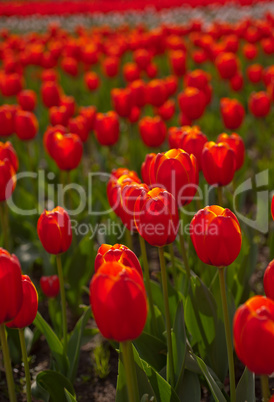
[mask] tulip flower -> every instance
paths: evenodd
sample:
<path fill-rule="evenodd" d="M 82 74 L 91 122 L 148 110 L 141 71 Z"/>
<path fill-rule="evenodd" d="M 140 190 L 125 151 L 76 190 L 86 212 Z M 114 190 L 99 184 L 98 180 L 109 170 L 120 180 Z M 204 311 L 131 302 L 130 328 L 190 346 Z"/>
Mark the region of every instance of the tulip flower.
<path fill-rule="evenodd" d="M 10 162 L 15 172 L 17 172 L 19 164 L 17 154 L 12 145 L 8 140 L 6 143 L 0 142 L 0 160 L 3 161 L 6 159 Z"/>
<path fill-rule="evenodd" d="M 68 111 L 66 107 L 64 106 L 54 106 L 49 109 L 49 116 L 50 122 L 52 126 L 63 125 L 61 126 L 66 126 L 68 125 L 69 117 Z"/>
<path fill-rule="evenodd" d="M 208 140 L 205 134 L 201 132 L 201 131 L 198 126 L 195 126 L 191 127 L 182 127 L 182 135 L 178 137 L 178 147 L 182 149 L 189 154 L 193 154 L 196 158 L 196 159 L 199 171 L 200 170 L 202 169 L 201 162 L 201 157 L 204 146 Z"/>
<path fill-rule="evenodd" d="M 53 134 L 53 141 L 50 146 L 50 151 L 54 160 L 59 168 L 59 169 L 69 171 L 77 168 L 81 160 L 83 152 L 83 145 L 81 140 L 77 134 L 63 134 L 58 131 Z"/>
<path fill-rule="evenodd" d="M 148 185 L 149 186 L 152 184 L 151 179 L 152 177 L 153 181 L 154 182 L 155 182 L 154 171 L 154 166 L 156 154 L 154 153 L 150 153 L 146 155 L 145 160 L 142 164 L 141 167 L 141 175 L 144 183 Z M 150 173 L 150 170 L 153 169 L 153 173 Z"/>
<path fill-rule="evenodd" d="M 233 149 L 235 153 L 236 161 L 236 170 L 239 170 L 242 166 L 244 162 L 245 154 L 245 147 L 243 139 L 236 133 L 232 133 L 230 136 L 225 133 L 223 133 L 219 135 L 217 139 L 217 143 L 227 143 L 231 149 Z"/>
<path fill-rule="evenodd" d="M 238 60 L 234 53 L 227 52 L 223 52 L 218 55 L 215 62 L 216 66 L 221 77 L 221 78 L 226 79 L 231 79 L 236 73 L 238 69 Z"/>
<path fill-rule="evenodd" d="M 132 96 L 132 100 L 134 106 L 135 105 L 140 108 L 142 108 L 146 103 L 146 84 L 143 80 L 137 79 L 139 80 L 134 80 L 134 81 L 130 83 L 130 88 Z"/>
<path fill-rule="evenodd" d="M 9 74 L 4 74 L 4 75 L 0 81 L 0 89 L 3 96 L 8 97 L 15 96 L 19 94 L 23 87 L 23 80 L 21 75 L 17 73 L 11 73 Z"/>
<path fill-rule="evenodd" d="M 53 159 L 54 152 L 55 140 L 55 135 L 58 133 L 62 135 L 66 134 L 67 133 L 67 129 L 63 126 L 62 125 L 59 125 L 55 126 L 49 126 L 46 130 L 43 137 L 43 144 L 46 151 Z"/>
<path fill-rule="evenodd" d="M 270 110 L 271 104 L 271 100 L 269 96 L 266 92 L 262 91 L 256 93 L 255 92 L 251 94 L 249 99 L 248 106 L 249 104 L 249 109 L 254 116 L 257 117 L 263 117 L 267 116 Z"/>
<path fill-rule="evenodd" d="M 244 83 L 243 75 L 239 72 L 237 72 L 230 80 L 230 85 L 231 89 L 237 92 L 242 90 Z"/>
<path fill-rule="evenodd" d="M 164 123 L 160 117 L 158 116 L 152 117 L 146 116 L 148 117 L 143 117 L 139 122 L 139 128 L 142 140 L 148 147 L 159 147 L 164 141 L 166 137 L 166 127 Z"/>
<path fill-rule="evenodd" d="M 84 78 L 86 86 L 90 91 L 94 91 L 99 87 L 100 83 L 99 77 L 98 76 L 95 72 L 91 71 L 86 73 Z"/>
<path fill-rule="evenodd" d="M 86 107 L 81 107 L 79 110 L 79 114 L 85 118 L 88 131 L 90 131 L 94 129 L 96 120 L 97 110 L 95 106 L 88 106 Z"/>
<path fill-rule="evenodd" d="M 4 361 L 9 394 L 9 400 L 12 402 L 16 401 L 15 391 L 9 352 L 4 324 L 14 319 L 20 311 L 22 305 L 23 299 L 22 277 L 20 264 L 19 261 L 15 255 L 11 255 L 4 249 L 0 248 L 0 288 L 1 306 L 0 317 L 0 336 Z"/>
<path fill-rule="evenodd" d="M 90 285 L 90 303 L 96 323 L 100 331 L 105 338 L 114 340 L 118 342 L 122 342 L 136 339 L 142 332 L 146 321 L 147 313 L 147 302 L 144 283 L 142 277 L 136 269 L 122 264 L 121 262 L 111 261 L 107 261 L 101 265 L 92 278 Z"/>
<path fill-rule="evenodd" d="M 168 130 L 168 137 L 169 147 L 170 149 L 181 148 L 181 143 L 182 139 L 186 132 L 190 127 L 191 126 L 184 126 L 180 127 L 170 127 Z"/>
<path fill-rule="evenodd" d="M 31 112 L 20 110 L 16 113 L 15 122 L 15 132 L 18 137 L 22 140 L 30 140 L 34 138 L 37 134 L 38 130 L 38 121 L 35 115 Z"/>
<path fill-rule="evenodd" d="M 258 51 L 255 45 L 254 45 L 250 43 L 246 43 L 243 47 L 243 53 L 246 59 L 251 60 L 255 59 L 257 57 Z"/>
<path fill-rule="evenodd" d="M 95 126 L 94 128 L 96 137 L 98 141 L 101 145 L 108 146 L 112 146 L 118 141 L 119 137 L 119 121 L 117 113 L 113 111 L 109 111 L 109 112 L 104 114 L 102 113 L 97 113 L 96 117 Z"/>
<path fill-rule="evenodd" d="M 110 78 L 114 77 L 118 74 L 119 64 L 119 60 L 117 57 L 111 56 L 113 57 L 108 57 L 103 61 L 102 65 L 103 71 L 106 76 Z"/>
<path fill-rule="evenodd" d="M 274 301 L 274 260 L 272 260 L 268 265 L 264 273 L 263 282 L 265 292 L 266 296 Z"/>
<path fill-rule="evenodd" d="M 237 310 L 234 317 L 233 329 L 235 350 L 239 358 L 248 368 L 248 369 L 256 374 L 265 375 L 270 375 L 274 370 L 274 350 L 271 346 L 274 341 L 274 301 L 262 296 L 254 296 L 241 306 Z"/>
<path fill-rule="evenodd" d="M 60 106 L 65 106 L 67 110 L 67 113 L 70 118 L 74 115 L 76 106 L 76 104 L 75 100 L 73 96 L 69 96 L 63 95 L 60 100 Z"/>
<path fill-rule="evenodd" d="M 60 283 L 59 279 L 57 275 L 52 275 L 50 276 L 42 276 L 40 280 L 40 286 L 42 291 L 44 295 L 50 298 L 54 298 L 59 294 L 60 288 Z"/>
<path fill-rule="evenodd" d="M 147 49 L 137 49 L 133 54 L 133 58 L 135 62 L 140 70 L 146 70 L 147 66 L 151 63 L 151 56 Z"/>
<path fill-rule="evenodd" d="M 178 95 L 178 99 L 180 108 L 182 112 L 187 118 L 188 119 L 192 121 L 197 119 L 201 117 L 203 114 L 205 110 L 206 104 L 206 98 L 204 92 L 196 88 L 192 87 L 186 87 L 185 90 Z"/>
<path fill-rule="evenodd" d="M 58 85 L 55 81 L 45 81 L 42 86 L 41 89 L 41 94 L 44 105 L 48 108 L 55 106 L 59 106 L 60 103 L 61 93 L 60 89 Z"/>
<path fill-rule="evenodd" d="M 239 128 L 243 121 L 245 115 L 245 111 L 241 103 L 236 99 L 222 98 L 220 103 L 221 107 L 221 113 L 224 124 L 227 128 L 233 130 Z"/>
<path fill-rule="evenodd" d="M 20 106 L 23 110 L 32 112 L 34 109 L 36 105 L 37 99 L 36 94 L 34 91 L 30 90 L 23 90 L 18 94 L 17 99 Z"/>
<path fill-rule="evenodd" d="M 140 70 L 137 64 L 136 63 L 128 62 L 129 63 L 125 63 L 123 67 L 123 75 L 126 82 L 131 83 L 137 80 L 140 80 Z"/>
<path fill-rule="evenodd" d="M 180 50 L 174 50 L 169 54 L 170 62 L 173 74 L 179 77 L 183 76 L 185 74 L 186 70 L 186 54 L 184 51 Z"/>
<path fill-rule="evenodd" d="M 171 119 L 175 113 L 175 104 L 174 100 L 170 99 L 168 99 L 164 104 L 156 109 L 156 114 L 157 114 L 165 121 L 167 121 Z"/>
<path fill-rule="evenodd" d="M 179 217 L 178 210 L 175 199 L 172 194 L 165 190 L 164 189 L 155 187 L 151 190 L 140 195 L 135 202 L 134 211 L 134 217 L 136 226 L 139 233 L 149 244 L 160 247 L 173 242 L 176 238 L 179 227 Z"/>
<path fill-rule="evenodd" d="M 120 244 L 116 244 L 112 246 L 107 244 L 102 244 L 99 248 L 95 260 L 94 267 L 95 273 L 98 271 L 102 264 L 106 262 L 117 262 L 122 264 L 133 269 L 137 270 L 141 277 L 143 276 L 142 269 L 138 259 L 134 252 L 124 245 Z"/>
<path fill-rule="evenodd" d="M 134 219 L 134 211 L 135 203 L 138 197 L 142 195 L 149 190 L 146 184 L 141 184 L 134 182 L 129 182 L 125 181 L 121 186 L 120 195 L 120 200 L 119 215 L 123 223 L 128 230 L 132 231 L 137 230 Z"/>
<path fill-rule="evenodd" d="M 14 119 L 13 106 L 11 105 L 3 105 L 1 106 L 0 107 L 0 136 L 6 137 L 11 136 L 14 132 L 15 127 L 14 126 Z"/>
<path fill-rule="evenodd" d="M 70 119 L 68 123 L 68 127 L 70 132 L 75 134 L 80 138 L 82 142 L 86 142 L 88 139 L 89 131 L 88 127 L 88 123 L 86 119 L 83 115 L 79 115 L 75 117 Z"/>
<path fill-rule="evenodd" d="M 213 265 L 219 267 L 230 265 L 237 257 L 240 251 L 242 238 L 239 223 L 235 215 L 229 210 L 216 205 L 214 206 L 210 206 L 200 210 L 194 217 L 191 222 L 190 228 L 191 238 L 198 257 L 206 264 Z"/>
<path fill-rule="evenodd" d="M 65 73 L 66 72 L 69 75 L 73 77 L 76 77 L 78 74 L 78 62 L 72 57 L 65 57 L 61 62 L 61 67 Z"/>
<path fill-rule="evenodd" d="M 6 157 L 5 158 L 0 160 L 0 201 L 4 201 L 11 197 L 16 185 L 16 173 L 14 169 L 13 162 Z M 2 224 L 3 226 L 3 221 Z"/>
<path fill-rule="evenodd" d="M 116 88 L 111 91 L 111 96 L 114 110 L 115 110 L 117 114 L 121 117 L 129 117 L 133 104 L 133 100 L 131 90 L 128 88 L 122 89 Z"/>
<path fill-rule="evenodd" d="M 159 154 L 155 157 L 153 171 L 151 167 L 150 174 L 151 182 L 162 186 L 174 196 L 179 207 L 189 204 L 193 198 L 197 190 L 199 179 L 197 163 L 196 159 L 194 155 L 190 155 L 181 149 L 172 149 L 163 154 Z"/>
<path fill-rule="evenodd" d="M 158 107 L 162 106 L 167 99 L 167 96 L 166 87 L 163 81 L 159 79 L 155 79 L 148 82 L 146 89 L 147 93 L 147 102 L 153 106 Z"/>
<path fill-rule="evenodd" d="M 247 68 L 247 74 L 249 81 L 253 83 L 257 83 L 261 81 L 262 77 L 263 69 L 262 65 L 258 64 L 253 64 Z"/>

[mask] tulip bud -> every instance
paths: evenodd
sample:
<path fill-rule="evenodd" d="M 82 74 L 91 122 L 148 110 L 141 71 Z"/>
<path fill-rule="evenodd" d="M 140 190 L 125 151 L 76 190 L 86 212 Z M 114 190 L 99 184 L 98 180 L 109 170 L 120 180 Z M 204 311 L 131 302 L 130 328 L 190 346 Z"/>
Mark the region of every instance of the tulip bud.
<path fill-rule="evenodd" d="M 236 162 L 236 170 L 239 170 L 242 166 L 244 162 L 245 154 L 245 147 L 243 139 L 236 133 L 232 133 L 230 136 L 225 133 L 223 133 L 219 135 L 217 139 L 217 143 L 227 143 L 231 149 L 235 152 Z"/>
<path fill-rule="evenodd" d="M 18 137 L 22 140 L 30 140 L 34 138 L 37 134 L 38 130 L 38 121 L 35 115 L 31 112 L 20 110 L 19 110 L 16 115 L 15 120 L 15 132 Z"/>
<path fill-rule="evenodd" d="M 36 105 L 37 100 L 35 91 L 30 90 L 22 90 L 18 95 L 17 99 L 20 106 L 23 110 L 32 112 L 34 109 Z"/>
<path fill-rule="evenodd" d="M 72 232 L 70 219 L 68 214 L 63 208 L 58 206 L 51 211 L 44 211 L 39 218 L 37 225 L 37 230 L 39 238 L 43 246 L 48 253 L 57 255 L 67 251 L 71 244 L 72 240 Z"/>
<path fill-rule="evenodd" d="M 105 338 L 114 340 L 118 342 L 122 342 L 135 339 L 141 335 L 147 318 L 147 301 L 144 283 L 142 278 L 136 269 L 133 269 L 118 262 L 107 262 L 102 264 L 91 280 L 90 287 L 90 302 L 95 321 L 100 331 Z"/>
<path fill-rule="evenodd" d="M 224 124 L 226 128 L 233 130 L 239 128 L 243 121 L 245 115 L 245 111 L 241 103 L 236 99 L 222 98 L 221 101 L 221 113 Z"/>
<path fill-rule="evenodd" d="M 206 264 L 222 267 L 230 265 L 237 257 L 240 251 L 242 239 L 239 223 L 235 215 L 229 210 L 216 205 L 212 205 L 198 211 L 192 220 L 190 226 L 190 236 L 198 257 Z"/>
<path fill-rule="evenodd" d="M 249 104 L 249 109 L 254 116 L 257 117 L 263 117 L 267 116 L 270 110 L 271 105 L 271 101 L 270 97 L 266 92 L 262 91 L 259 92 L 251 94 L 249 99 L 248 106 Z"/>
<path fill-rule="evenodd" d="M 164 141 L 166 137 L 166 127 L 164 123 L 159 116 L 152 117 L 146 116 L 148 117 L 143 117 L 139 122 L 139 128 L 142 140 L 148 147 L 159 147 Z"/>
<path fill-rule="evenodd" d="M 206 105 L 206 98 L 204 92 L 196 88 L 192 87 L 186 87 L 185 90 L 178 95 L 178 99 L 180 108 L 182 112 L 188 119 L 192 121 L 199 118 L 203 115 Z"/>
<path fill-rule="evenodd" d="M 117 113 L 113 111 L 109 111 L 109 112 L 104 114 L 102 113 L 97 113 L 95 125 L 95 134 L 98 141 L 101 145 L 108 146 L 112 146 L 118 141 L 119 137 L 119 121 Z"/>
<path fill-rule="evenodd" d="M 35 286 L 27 275 L 22 275 L 22 279 L 23 299 L 20 310 L 14 319 L 6 324 L 7 327 L 12 328 L 16 328 L 21 329 L 32 324 L 36 316 L 38 309 L 38 295 Z"/>
<path fill-rule="evenodd" d="M 42 276 L 40 280 L 40 285 L 41 289 L 45 296 L 49 297 L 50 298 L 54 298 L 59 294 L 60 288 L 60 284 L 59 280 L 58 275 L 54 275 L 50 276 Z"/>
<path fill-rule="evenodd" d="M 19 163 L 18 160 L 18 158 L 16 152 L 13 147 L 11 143 L 9 141 L 5 143 L 1 142 L 0 143 L 0 160 L 2 161 L 6 159 L 10 162 L 15 172 L 17 172 Z"/>
<path fill-rule="evenodd" d="M 50 145 L 50 151 L 54 160 L 59 168 L 60 169 L 69 171 L 77 168 L 81 160 L 83 152 L 83 144 L 81 140 L 78 135 L 69 133 L 70 134 L 63 134 L 60 132 L 55 132 L 52 136 L 52 142 Z"/>

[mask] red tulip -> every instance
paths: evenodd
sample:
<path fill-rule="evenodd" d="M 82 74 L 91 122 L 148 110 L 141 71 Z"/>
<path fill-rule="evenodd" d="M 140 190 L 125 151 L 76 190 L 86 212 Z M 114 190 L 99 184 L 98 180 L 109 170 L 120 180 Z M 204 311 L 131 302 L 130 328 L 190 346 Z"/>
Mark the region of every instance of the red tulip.
<path fill-rule="evenodd" d="M 9 160 L 10 159 L 4 158 L 6 159 L 0 160 L 0 201 L 4 201 L 11 197 L 16 185 L 16 174 L 12 164 Z"/>
<path fill-rule="evenodd" d="M 62 69 L 69 75 L 73 77 L 76 77 L 78 74 L 78 62 L 72 57 L 66 57 L 62 59 L 61 65 Z"/>
<path fill-rule="evenodd" d="M 239 128 L 243 121 L 245 115 L 245 111 L 241 103 L 236 99 L 222 98 L 220 103 L 221 107 L 221 113 L 224 124 L 226 128 L 233 130 Z"/>
<path fill-rule="evenodd" d="M 248 43 L 246 43 L 243 48 L 243 53 L 246 59 L 251 60 L 252 60 L 257 57 L 258 51 L 255 45 Z"/>
<path fill-rule="evenodd" d="M 142 175 L 143 182 L 149 186 L 153 183 L 151 183 L 151 178 L 152 174 L 150 173 L 150 169 L 153 169 L 153 179 L 154 177 L 154 166 L 156 154 L 154 153 L 150 153 L 146 155 L 145 160 L 142 164 L 141 167 L 141 177 Z"/>
<path fill-rule="evenodd" d="M 148 192 L 149 190 L 146 184 L 142 183 L 137 183 L 133 181 L 124 180 L 121 186 L 119 194 L 120 194 L 119 216 L 126 228 L 131 231 L 137 230 L 134 219 L 134 209 L 137 198 L 145 192 Z"/>
<path fill-rule="evenodd" d="M 68 214 L 63 208 L 58 206 L 51 211 L 44 211 L 39 218 L 37 225 L 37 230 L 39 238 L 43 246 L 48 253 L 57 255 L 62 253 L 68 250 L 71 244 L 72 240 L 72 232 L 70 219 Z"/>
<path fill-rule="evenodd" d="M 68 124 L 69 130 L 72 133 L 78 135 L 82 142 L 86 142 L 89 134 L 88 123 L 86 119 L 83 115 L 80 115 L 70 119 Z"/>
<path fill-rule="evenodd" d="M 76 103 L 75 105 L 75 100 L 73 96 L 69 96 L 63 95 L 60 100 L 60 106 L 62 106 L 66 107 L 68 116 L 71 117 L 74 115 L 75 111 Z"/>
<path fill-rule="evenodd" d="M 130 89 L 128 88 L 122 89 L 116 88 L 111 91 L 111 95 L 113 107 L 117 114 L 121 117 L 129 117 L 133 104 L 133 99 L 132 94 Z"/>
<path fill-rule="evenodd" d="M 134 80 L 134 81 L 130 83 L 130 88 L 132 96 L 133 105 L 135 105 L 140 108 L 142 108 L 146 103 L 146 85 L 144 81 L 139 79 L 138 80 Z"/>
<path fill-rule="evenodd" d="M 230 265 L 237 257 L 240 251 L 242 239 L 239 223 L 235 215 L 229 210 L 216 205 L 212 205 L 198 211 L 192 220 L 190 226 L 190 236 L 198 257 L 206 264 L 222 267 Z"/>
<path fill-rule="evenodd" d="M 68 171 L 77 168 L 81 160 L 83 152 L 83 145 L 81 140 L 77 134 L 63 134 L 60 132 L 55 132 L 52 139 L 52 143 L 50 145 L 49 151 L 52 155 L 53 158 L 58 165 L 59 169 Z"/>
<path fill-rule="evenodd" d="M 178 78 L 174 75 L 173 75 L 166 77 L 164 80 L 165 88 L 166 86 L 167 97 L 169 97 L 175 94 L 177 90 L 178 86 Z"/>
<path fill-rule="evenodd" d="M 175 199 L 172 194 L 161 188 L 156 187 L 148 192 L 145 192 L 139 196 L 135 203 L 134 210 L 134 217 L 136 226 L 139 233 L 149 244 L 160 247 L 173 242 L 176 238 L 179 227 L 179 217 L 178 210 Z"/>
<path fill-rule="evenodd" d="M 14 117 L 14 108 L 10 105 L 3 105 L 1 106 L 0 107 L 0 136 L 7 137 L 13 134 L 15 129 L 14 122 L 15 118 Z"/>
<path fill-rule="evenodd" d="M 247 68 L 247 74 L 249 81 L 253 83 L 257 83 L 261 81 L 262 78 L 263 68 L 260 64 L 253 64 Z"/>
<path fill-rule="evenodd" d="M 184 75 L 186 71 L 186 54 L 184 51 L 180 50 L 176 50 L 174 51 L 173 51 L 169 54 L 170 62 L 172 69 L 173 74 L 174 74 L 179 77 Z"/>
<path fill-rule="evenodd" d="M 235 350 L 239 358 L 248 369 L 256 374 L 263 375 L 270 375 L 274 370 L 274 348 L 272 347 L 274 340 L 274 302 L 270 299 L 260 296 L 254 296 L 237 309 L 234 317 L 233 328 Z"/>
<path fill-rule="evenodd" d="M 114 145 L 118 141 L 119 137 L 119 121 L 117 113 L 113 111 L 109 111 L 109 112 L 104 114 L 102 113 L 97 113 L 95 125 L 94 129 L 96 137 L 98 141 L 101 145 L 110 146 Z"/>
<path fill-rule="evenodd" d="M 273 300 L 274 300 L 274 260 L 272 260 L 268 265 L 264 273 L 263 282 L 265 293 L 267 297 Z"/>
<path fill-rule="evenodd" d="M 147 99 L 148 103 L 156 107 L 159 107 L 163 105 L 167 98 L 166 86 L 165 85 L 163 81 L 159 79 L 155 79 L 150 81 L 147 85 Z"/>
<path fill-rule="evenodd" d="M 225 52 L 221 52 L 217 57 L 215 63 L 221 78 L 226 79 L 230 79 L 237 73 L 238 67 L 238 60 L 235 54 L 233 53 Z"/>
<path fill-rule="evenodd" d="M 171 119 L 175 113 L 175 104 L 174 100 L 170 99 L 168 99 L 164 104 L 156 109 L 156 114 L 158 114 L 162 119 L 166 121 Z"/>
<path fill-rule="evenodd" d="M 105 338 L 114 340 L 120 342 L 136 339 L 142 333 L 147 317 L 147 304 L 146 293 L 144 283 L 142 278 L 136 270 L 117 262 L 105 262 L 99 269 L 92 278 L 90 285 L 90 302 L 95 321 L 100 331 Z"/>
<path fill-rule="evenodd" d="M 138 66 L 137 65 L 137 64 L 130 62 L 126 63 L 125 63 L 123 67 L 123 74 L 125 81 L 129 82 L 130 83 L 140 79 L 140 71 Z"/>
<path fill-rule="evenodd" d="M 17 99 L 19 104 L 22 109 L 28 111 L 32 112 L 34 109 L 36 105 L 37 99 L 36 94 L 34 91 L 30 90 L 23 90 L 18 94 Z"/>
<path fill-rule="evenodd" d="M 0 160 L 2 161 L 6 159 L 8 159 L 8 160 L 12 166 L 15 172 L 17 172 L 19 164 L 18 159 L 16 152 L 13 147 L 11 143 L 9 141 L 5 143 L 1 142 L 0 143 Z"/>
<path fill-rule="evenodd" d="M 172 149 L 181 148 L 181 143 L 182 139 L 185 134 L 186 130 L 190 129 L 192 127 L 188 126 L 184 126 L 180 127 L 170 127 L 168 130 L 168 136 L 169 148 Z"/>
<path fill-rule="evenodd" d="M 143 276 L 142 269 L 138 259 L 134 252 L 124 245 L 120 244 L 116 244 L 112 246 L 107 244 L 102 244 L 99 248 L 95 260 L 94 266 L 95 274 L 101 266 L 101 265 L 107 262 L 116 262 L 120 263 L 137 271 L 142 278 Z"/>
<path fill-rule="evenodd" d="M 270 110 L 271 105 L 271 101 L 270 97 L 266 92 L 262 91 L 255 93 L 254 91 L 250 96 L 249 101 L 248 103 L 250 112 L 256 117 L 263 117 L 267 116 Z"/>
<path fill-rule="evenodd" d="M 67 129 L 64 126 L 59 125 L 52 127 L 53 126 L 49 126 L 44 134 L 43 140 L 43 144 L 46 151 L 49 155 L 53 158 L 55 142 L 55 136 L 58 132 L 59 133 L 62 135 L 66 134 L 67 133 Z"/>
<path fill-rule="evenodd" d="M 237 72 L 230 80 L 230 86 L 232 90 L 237 91 L 241 91 L 243 87 L 244 82 L 242 73 L 241 72 Z"/>
<path fill-rule="evenodd" d="M 151 62 L 151 56 L 147 49 L 137 49 L 133 54 L 133 58 L 135 62 L 140 70 L 146 70 L 146 69 Z"/>
<path fill-rule="evenodd" d="M 189 127 L 185 126 L 186 127 L 182 127 L 182 133 L 181 138 L 179 135 L 179 144 L 178 148 L 180 148 L 187 152 L 189 154 L 193 154 L 196 158 L 196 159 L 199 171 L 200 170 L 202 169 L 201 162 L 201 157 L 204 146 L 208 140 L 205 134 L 201 132 L 201 131 L 198 126 Z"/>
<path fill-rule="evenodd" d="M 41 94 L 44 105 L 48 108 L 55 106 L 59 106 L 60 105 L 61 93 L 60 89 L 58 85 L 55 81 L 45 81 L 42 86 L 41 90 Z"/>
<path fill-rule="evenodd" d="M 146 116 L 148 117 L 143 117 L 139 122 L 139 128 L 142 140 L 148 147 L 159 147 L 164 141 L 166 137 L 166 127 L 164 123 L 159 116 L 152 117 Z"/>
<path fill-rule="evenodd" d="M 79 110 L 79 114 L 84 117 L 86 121 L 86 125 L 88 130 L 89 131 L 93 130 L 95 125 L 96 120 L 97 110 L 95 106 L 89 106 L 85 107 L 81 107 Z"/>
<path fill-rule="evenodd" d="M 85 83 L 87 87 L 90 91 L 94 91 L 95 90 L 99 87 L 100 81 L 98 76 L 95 72 L 91 71 L 86 73 L 84 79 L 85 79 Z"/>
<path fill-rule="evenodd" d="M 22 90 L 23 86 L 23 81 L 22 76 L 17 73 L 13 73 L 9 74 L 5 74 L 1 77 L 0 82 L 0 88 L 2 95 L 7 97 L 14 96 L 18 95 Z"/>
<path fill-rule="evenodd" d="M 232 148 L 234 150 L 236 159 L 236 170 L 239 170 L 242 166 L 244 162 L 245 154 L 245 147 L 243 139 L 236 133 L 232 133 L 230 136 L 225 133 L 223 133 L 219 135 L 217 139 L 217 143 L 227 143 L 231 149 Z"/>
<path fill-rule="evenodd" d="M 38 128 L 38 121 L 35 115 L 31 112 L 20 110 L 16 113 L 15 120 L 15 132 L 18 137 L 22 140 L 30 140 L 34 138 L 37 134 Z"/>
<path fill-rule="evenodd" d="M 59 280 L 58 275 L 54 275 L 50 276 L 42 276 L 40 280 L 40 286 L 42 291 L 45 295 L 46 296 L 50 298 L 54 298 L 59 294 L 60 288 L 60 284 Z"/>
<path fill-rule="evenodd" d="M 157 75 L 158 71 L 158 69 L 156 65 L 157 64 L 151 63 L 147 66 L 146 71 L 147 75 L 150 79 L 154 79 Z"/>
<path fill-rule="evenodd" d="M 105 75 L 111 78 L 116 76 L 118 74 L 119 64 L 119 60 L 117 57 L 111 56 L 113 57 L 108 57 L 104 60 L 102 65 Z"/>
<path fill-rule="evenodd" d="M 21 307 L 23 299 L 23 294 L 21 274 L 21 269 L 19 261 L 15 255 L 11 255 L 4 249 L 0 248 L 0 299 L 1 297 L 0 322 L 2 324 L 8 322 L 14 319 L 18 313 Z"/>
<path fill-rule="evenodd" d="M 234 150 L 226 143 L 221 142 L 217 143 L 210 141 L 205 144 L 201 156 L 201 164 L 203 173 L 206 180 L 210 185 L 224 186 L 230 183 L 233 179 L 236 168 L 236 156 Z"/>
<path fill-rule="evenodd" d="M 197 190 L 199 179 L 197 162 L 195 156 L 190 155 L 181 149 L 173 149 L 161 154 L 157 155 L 150 170 L 150 177 L 151 183 L 163 187 L 174 196 L 179 207 L 189 204 L 193 198 Z"/>
<path fill-rule="evenodd" d="M 6 326 L 10 328 L 16 328 L 21 329 L 26 327 L 32 324 L 36 316 L 38 309 L 38 295 L 35 287 L 28 275 L 22 275 L 22 279 L 23 298 L 20 310 L 19 311 L 13 320 L 7 323 Z"/>
<path fill-rule="evenodd" d="M 69 117 L 68 111 L 66 107 L 64 106 L 54 106 L 49 109 L 49 115 L 51 125 L 55 126 L 58 125 L 66 126 L 68 125 Z"/>
<path fill-rule="evenodd" d="M 203 92 L 200 90 L 196 88 L 192 87 L 186 87 L 185 90 L 178 95 L 178 99 L 180 108 L 182 112 L 188 119 L 192 121 L 199 118 L 203 115 L 206 105 L 206 98 Z"/>

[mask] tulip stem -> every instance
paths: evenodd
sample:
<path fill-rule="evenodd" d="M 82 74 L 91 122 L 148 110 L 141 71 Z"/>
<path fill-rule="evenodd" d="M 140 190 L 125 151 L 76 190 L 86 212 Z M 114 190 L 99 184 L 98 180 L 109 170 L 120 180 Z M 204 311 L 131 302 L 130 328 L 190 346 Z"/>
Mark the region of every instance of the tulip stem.
<path fill-rule="evenodd" d="M 218 267 L 220 288 L 222 303 L 223 314 L 225 330 L 225 334 L 227 347 L 227 351 L 229 367 L 230 390 L 230 394 L 231 402 L 236 402 L 235 379 L 234 359 L 233 356 L 233 346 L 232 342 L 231 329 L 229 317 L 227 299 L 226 294 L 226 290 L 224 273 L 225 267 Z"/>
<path fill-rule="evenodd" d="M 173 356 L 172 342 L 171 331 L 171 322 L 169 306 L 168 293 L 168 280 L 167 275 L 164 255 L 164 251 L 163 247 L 158 247 L 161 271 L 162 283 L 163 294 L 165 311 L 166 325 L 168 353 L 167 372 L 167 381 L 170 381 L 171 386 L 175 385 L 174 367 Z"/>
<path fill-rule="evenodd" d="M 16 398 L 14 381 L 12 371 L 12 369 L 10 357 L 7 340 L 5 325 L 1 323 L 0 328 L 0 336 L 2 348 L 3 357 L 5 369 L 7 383 L 8 387 L 9 399 L 10 402 L 16 402 Z"/>
<path fill-rule="evenodd" d="M 3 238 L 2 240 L 2 244 L 5 249 L 8 249 L 9 247 L 9 233 L 8 220 L 8 216 L 6 216 L 6 212 L 7 213 L 4 208 L 5 208 L 4 206 L 5 200 L 4 202 L 0 202 L 0 218 L 2 229 L 2 234 Z"/>
<path fill-rule="evenodd" d="M 126 379 L 128 392 L 128 398 L 129 402 L 138 402 L 140 401 L 139 394 L 137 378 L 134 357 L 133 352 L 132 345 L 131 341 L 125 341 L 120 343 L 120 349 L 122 353 L 122 358 L 125 370 Z"/>
<path fill-rule="evenodd" d="M 270 397 L 269 385 L 268 376 L 266 375 L 262 375 L 260 376 L 261 384 L 262 394 L 263 398 L 262 401 L 264 402 L 268 402 Z"/>
<path fill-rule="evenodd" d="M 150 284 L 150 280 L 149 267 L 147 257 L 146 246 L 145 241 L 141 235 L 139 235 L 139 237 L 141 252 L 144 269 L 144 274 L 146 287 L 147 295 L 148 295 L 149 309 L 151 313 L 152 327 L 152 331 L 153 335 L 156 335 L 157 331 L 157 324 L 155 314 L 153 301 L 152 292 Z"/>
<path fill-rule="evenodd" d="M 22 354 L 22 359 L 23 361 L 25 374 L 26 384 L 27 402 L 31 402 L 32 401 L 31 392 L 31 381 L 29 368 L 27 352 L 26 347 L 24 332 L 24 329 L 22 328 L 20 329 L 19 330 L 19 335 L 21 348 Z"/>
<path fill-rule="evenodd" d="M 173 243 L 169 244 L 169 251 L 171 260 L 172 272 L 173 279 L 175 288 L 176 288 L 177 284 L 177 274 L 175 262 L 175 258 L 174 253 L 173 244 L 171 244 Z"/>
<path fill-rule="evenodd" d="M 186 248 L 185 247 L 183 235 L 181 233 L 179 229 L 179 239 L 181 247 L 181 249 L 183 260 L 185 267 L 188 279 L 189 281 L 191 276 L 191 275 L 186 252 Z"/>
<path fill-rule="evenodd" d="M 223 188 L 222 186 L 218 186 L 217 189 L 218 200 L 219 206 L 223 206 Z"/>
<path fill-rule="evenodd" d="M 63 336 L 63 350 L 64 356 L 66 356 L 67 350 L 67 327 L 66 306 L 66 300 L 64 282 L 64 281 L 61 258 L 60 254 L 59 253 L 56 257 L 57 265 L 57 269 L 60 285 L 61 304 L 62 310 L 62 316 Z"/>

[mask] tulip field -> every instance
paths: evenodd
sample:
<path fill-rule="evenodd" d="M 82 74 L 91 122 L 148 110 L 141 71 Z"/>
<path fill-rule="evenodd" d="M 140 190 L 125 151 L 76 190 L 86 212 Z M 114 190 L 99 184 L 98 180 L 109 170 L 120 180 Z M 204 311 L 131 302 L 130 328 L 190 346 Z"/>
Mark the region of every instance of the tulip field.
<path fill-rule="evenodd" d="M 33 0 L 28 2 L 5 1 L 0 4 L 0 401 L 101 402 L 237 402 L 274 401 L 274 147 L 274 6 L 272 1 L 178 0 L 145 1 L 73 0 L 53 2 Z"/>

